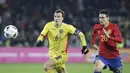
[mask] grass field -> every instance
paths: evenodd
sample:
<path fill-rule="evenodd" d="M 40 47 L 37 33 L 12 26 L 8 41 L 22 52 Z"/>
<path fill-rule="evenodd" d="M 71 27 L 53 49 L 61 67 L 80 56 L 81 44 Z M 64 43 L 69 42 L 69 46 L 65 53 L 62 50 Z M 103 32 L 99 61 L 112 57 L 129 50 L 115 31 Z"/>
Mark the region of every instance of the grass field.
<path fill-rule="evenodd" d="M 22 64 L 0 64 L 0 73 L 45 73 L 43 68 L 43 64 L 29 64 L 31 63 L 27 64 L 29 63 L 26 63 Z M 66 65 L 68 73 L 93 73 L 93 64 L 89 64 L 81 63 L 78 64 L 74 63 L 70 63 Z M 124 63 L 123 73 L 130 73 L 130 63 Z M 108 70 L 104 70 L 103 73 L 113 73 L 111 72 L 107 69 Z"/>

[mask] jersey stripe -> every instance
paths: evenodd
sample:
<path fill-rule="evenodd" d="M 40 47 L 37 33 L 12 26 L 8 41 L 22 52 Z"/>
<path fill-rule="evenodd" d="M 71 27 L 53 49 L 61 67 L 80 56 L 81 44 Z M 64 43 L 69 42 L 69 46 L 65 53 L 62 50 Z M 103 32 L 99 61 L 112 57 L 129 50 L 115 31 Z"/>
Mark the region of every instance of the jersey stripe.
<path fill-rule="evenodd" d="M 65 52 L 68 53 L 68 39 L 66 42 L 66 47 Z"/>
<path fill-rule="evenodd" d="M 43 37 L 46 37 L 42 34 L 39 34 Z"/>

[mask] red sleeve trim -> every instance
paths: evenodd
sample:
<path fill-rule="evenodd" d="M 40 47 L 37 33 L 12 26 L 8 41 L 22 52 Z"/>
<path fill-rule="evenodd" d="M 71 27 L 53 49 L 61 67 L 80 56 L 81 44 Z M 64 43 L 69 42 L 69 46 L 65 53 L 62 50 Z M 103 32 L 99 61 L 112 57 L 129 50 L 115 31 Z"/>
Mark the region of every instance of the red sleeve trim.
<path fill-rule="evenodd" d="M 66 48 L 65 52 L 68 53 L 68 39 L 66 42 Z"/>
<path fill-rule="evenodd" d="M 39 34 L 44 37 L 46 37 L 42 34 Z"/>

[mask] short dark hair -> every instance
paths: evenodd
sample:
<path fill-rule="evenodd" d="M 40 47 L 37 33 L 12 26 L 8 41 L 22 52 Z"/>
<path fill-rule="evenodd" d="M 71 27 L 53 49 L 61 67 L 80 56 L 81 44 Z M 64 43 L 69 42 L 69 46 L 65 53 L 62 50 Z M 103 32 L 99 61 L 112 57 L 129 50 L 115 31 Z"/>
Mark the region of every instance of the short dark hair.
<path fill-rule="evenodd" d="M 107 17 L 109 17 L 109 13 L 108 10 L 104 9 L 103 9 L 101 10 L 100 10 L 99 14 L 106 14 Z"/>
<path fill-rule="evenodd" d="M 60 9 L 58 9 L 54 12 L 57 13 L 62 13 L 62 17 L 66 16 L 65 15 L 64 11 Z"/>

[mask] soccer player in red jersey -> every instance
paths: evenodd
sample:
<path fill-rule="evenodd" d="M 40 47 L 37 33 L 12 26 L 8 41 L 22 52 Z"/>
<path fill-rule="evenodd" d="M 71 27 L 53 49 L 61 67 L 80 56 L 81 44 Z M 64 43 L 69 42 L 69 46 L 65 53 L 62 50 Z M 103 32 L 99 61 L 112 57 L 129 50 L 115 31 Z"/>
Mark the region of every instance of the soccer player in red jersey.
<path fill-rule="evenodd" d="M 92 36 L 92 46 L 97 49 L 98 49 L 99 53 L 99 54 L 95 62 L 94 71 L 94 73 L 101 73 L 102 69 L 108 68 L 107 67 L 107 66 L 109 67 L 112 72 L 113 70 L 113 73 L 122 73 L 122 64 L 121 57 L 120 57 L 118 49 L 116 44 L 118 43 L 122 43 L 123 39 L 119 29 L 117 25 L 118 24 L 111 23 L 109 20 L 109 12 L 106 10 L 101 10 L 99 13 L 99 20 L 100 24 L 95 24 L 93 29 Z M 96 43 L 95 45 L 96 36 L 99 40 L 99 47 L 97 47 Z"/>

